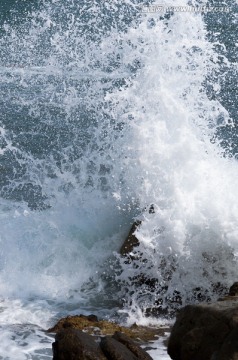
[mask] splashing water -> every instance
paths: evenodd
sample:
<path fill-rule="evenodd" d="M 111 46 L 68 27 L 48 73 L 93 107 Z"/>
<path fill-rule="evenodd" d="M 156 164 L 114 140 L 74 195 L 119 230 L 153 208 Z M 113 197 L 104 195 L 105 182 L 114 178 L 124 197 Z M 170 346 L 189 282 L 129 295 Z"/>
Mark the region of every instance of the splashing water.
<path fill-rule="evenodd" d="M 53 0 L 36 2 L 26 13 L 12 13 L 9 20 L 4 22 L 0 42 L 1 166 L 0 170 L 1 196 L 0 216 L 1 228 L 0 240 L 1 244 L 0 261 L 1 325 L 5 335 L 1 356 L 7 359 L 9 344 L 12 350 L 10 359 L 49 358 L 51 339 L 42 334 L 39 327 L 47 327 L 56 318 L 79 310 L 100 312 L 106 315 L 118 313 L 118 306 L 124 305 L 123 311 L 131 321 L 145 321 L 144 310 L 157 305 L 167 308 L 177 301 L 179 306 L 188 302 L 215 297 L 236 279 L 237 265 L 238 206 L 236 196 L 238 172 L 234 140 L 230 133 L 235 130 L 235 100 L 228 103 L 224 85 L 238 70 L 231 52 L 222 50 L 222 39 L 209 32 L 209 20 L 201 12 L 141 13 L 141 3 L 134 1 L 90 1 L 84 2 Z M 138 255 L 130 264 L 112 254 L 118 251 L 134 218 L 140 218 L 143 222 L 136 232 L 140 245 L 136 250 Z M 231 21 L 235 22 L 236 3 L 229 1 Z M 174 0 L 173 6 L 185 6 L 187 2 Z M 10 341 L 12 334 L 18 339 L 14 344 Z M 140 275 L 146 281 L 138 286 Z M 154 212 L 147 210 L 152 203 Z"/>

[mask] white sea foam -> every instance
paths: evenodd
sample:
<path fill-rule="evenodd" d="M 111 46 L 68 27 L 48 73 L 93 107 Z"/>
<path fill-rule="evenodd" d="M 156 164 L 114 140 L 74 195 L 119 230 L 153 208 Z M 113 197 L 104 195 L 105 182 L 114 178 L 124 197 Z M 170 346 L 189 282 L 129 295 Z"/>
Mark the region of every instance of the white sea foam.
<path fill-rule="evenodd" d="M 161 21 L 155 22 L 154 27 L 148 30 L 145 22 L 139 26 L 141 43 L 146 44 L 142 57 L 144 66 L 133 83 L 124 91 L 118 93 L 116 100 L 121 104 L 127 104 L 126 117 L 131 118 L 127 135 L 126 160 L 124 164 L 125 177 L 130 194 L 134 191 L 142 209 L 152 203 L 154 207 L 154 213 L 144 212 L 142 224 L 136 232 L 140 245 L 138 251 L 143 253 L 143 257 L 136 261 L 134 269 L 130 269 L 129 278 L 140 276 L 141 272 L 145 273 L 147 278 L 158 279 L 158 289 L 148 297 L 149 288 L 135 289 L 133 305 L 139 302 L 142 307 L 153 306 L 155 300 L 161 296 L 165 305 L 168 298 L 173 298 L 173 293 L 182 294 L 182 302 L 194 301 L 202 294 L 206 299 L 217 295 L 214 289 L 228 286 L 236 279 L 237 267 L 236 259 L 237 249 L 238 210 L 236 196 L 238 168 L 236 159 L 224 157 L 224 150 L 215 142 L 211 142 L 221 118 L 223 124 L 230 122 L 227 111 L 216 101 L 209 100 L 203 87 L 203 81 L 214 69 L 217 55 L 212 48 L 212 44 L 207 41 L 202 15 L 182 14 L 175 13 L 168 21 L 167 27 L 162 26 Z M 128 277 L 128 266 L 119 278 L 124 282 Z M 130 305 L 132 293 L 133 280 L 128 287 Z M 165 294 L 160 294 L 161 286 L 166 288 Z"/>

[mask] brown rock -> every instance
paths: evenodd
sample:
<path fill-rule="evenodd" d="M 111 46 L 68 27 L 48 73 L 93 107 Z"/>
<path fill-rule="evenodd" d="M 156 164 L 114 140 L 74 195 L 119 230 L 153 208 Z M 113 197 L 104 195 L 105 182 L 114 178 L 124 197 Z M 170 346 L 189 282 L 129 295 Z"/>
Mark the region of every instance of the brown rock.
<path fill-rule="evenodd" d="M 138 357 L 137 357 L 124 345 L 111 337 L 107 336 L 103 338 L 102 337 L 100 345 L 102 350 L 108 359 L 113 360 L 138 360 Z"/>
<path fill-rule="evenodd" d="M 57 333 L 55 341 L 52 345 L 53 351 L 53 360 L 103 360 L 107 359 L 112 360 L 153 360 L 142 348 L 129 338 L 130 334 L 133 338 L 137 338 L 137 342 L 141 341 L 140 337 L 145 341 L 150 339 L 154 339 L 154 335 L 164 335 L 164 331 L 169 329 L 160 329 L 141 327 L 134 324 L 131 328 L 122 328 L 128 331 L 129 336 L 118 331 L 114 333 L 113 337 L 106 336 L 106 340 L 102 339 L 102 344 L 99 346 L 94 339 L 100 338 L 92 336 L 85 332 L 94 328 L 94 326 L 84 328 L 84 332 L 75 328 L 79 324 L 81 319 L 84 326 L 87 319 L 92 325 L 92 320 L 96 320 L 97 325 L 102 325 L 103 321 L 98 321 L 97 317 L 90 316 L 90 320 L 85 316 L 81 315 L 81 316 L 68 317 L 60 321 L 54 328 Z M 110 333 L 114 329 L 122 329 L 119 325 L 104 321 L 111 326 L 103 328 L 104 332 L 107 329 Z M 102 335 L 97 332 L 99 328 L 95 328 L 96 332 L 92 330 L 91 334 Z"/>
<path fill-rule="evenodd" d="M 168 345 L 168 353 L 173 360 L 221 360 L 236 359 L 237 344 L 230 342 L 234 341 L 236 332 L 235 330 L 238 326 L 238 302 L 230 300 L 210 304 L 190 305 L 182 308 L 177 317 L 175 324 L 172 329 Z M 231 353 L 231 357 L 224 357 L 229 346 Z"/>
<path fill-rule="evenodd" d="M 129 337 L 133 339 L 144 341 L 154 340 L 158 336 L 163 336 L 165 331 L 168 331 L 168 328 L 149 327 L 145 326 L 139 326 L 135 324 L 130 327 L 124 327 L 120 325 L 110 321 L 102 320 L 98 320 L 96 315 L 93 322 L 93 317 L 91 314 L 89 319 L 88 316 L 82 315 L 77 315 L 73 316 L 69 316 L 60 320 L 51 328 L 46 331 L 52 333 L 57 333 L 63 329 L 70 328 L 74 329 L 81 330 L 90 334 L 102 336 L 105 335 L 113 335 L 117 331 L 125 333 Z"/>
<path fill-rule="evenodd" d="M 93 315 L 92 314 L 88 316 L 80 314 L 81 315 L 70 316 L 61 319 L 51 328 L 46 331 L 49 332 L 56 332 L 56 333 L 62 329 L 67 327 L 71 327 L 76 329 L 83 330 L 86 328 L 97 326 L 98 322 L 98 320 L 97 316 Z"/>
<path fill-rule="evenodd" d="M 124 345 L 136 356 L 138 360 L 152 360 L 151 356 L 137 344 L 124 334 L 120 332 L 115 332 L 115 333 L 112 337 Z"/>
<path fill-rule="evenodd" d="M 55 341 L 52 345 L 53 351 L 53 360 L 104 360 L 106 359 L 97 343 L 95 342 L 93 337 L 78 330 L 68 328 L 60 331 L 55 337 Z"/>
<path fill-rule="evenodd" d="M 127 238 L 126 239 L 120 249 L 120 253 L 122 256 L 126 256 L 130 254 L 134 249 L 136 247 L 139 245 L 139 241 L 135 235 L 136 234 L 134 234 L 136 230 L 141 223 L 141 221 L 137 220 L 139 221 L 135 221 L 131 228 Z"/>

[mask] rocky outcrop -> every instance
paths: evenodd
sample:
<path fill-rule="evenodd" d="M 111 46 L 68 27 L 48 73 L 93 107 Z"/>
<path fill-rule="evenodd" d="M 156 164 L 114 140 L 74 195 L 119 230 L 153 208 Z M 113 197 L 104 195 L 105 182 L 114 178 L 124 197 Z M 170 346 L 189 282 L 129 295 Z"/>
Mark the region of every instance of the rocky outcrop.
<path fill-rule="evenodd" d="M 60 331 L 55 337 L 55 341 L 52 345 L 53 353 L 53 360 L 105 360 L 107 359 L 104 355 L 101 349 L 98 344 L 94 341 L 93 337 L 79 330 L 74 329 L 70 328 L 67 328 Z"/>
<path fill-rule="evenodd" d="M 60 320 L 54 327 L 50 328 L 47 332 L 56 332 L 55 341 L 52 345 L 53 351 L 53 360 L 103 360 L 107 359 L 112 360 L 152 360 L 151 356 L 144 350 L 139 346 L 149 341 L 154 340 L 160 336 L 164 336 L 169 329 L 165 328 L 138 326 L 135 324 L 130 327 L 124 327 L 110 321 L 100 320 L 94 315 L 85 316 L 85 315 L 68 316 Z"/>
<path fill-rule="evenodd" d="M 138 356 L 137 358 L 127 347 L 111 337 L 107 336 L 104 338 L 102 338 L 100 345 L 103 351 L 107 357 L 107 359 L 114 360 L 138 360 Z"/>
<path fill-rule="evenodd" d="M 142 350 L 140 346 L 133 341 L 127 336 L 124 334 L 120 332 L 115 332 L 113 336 L 112 337 L 124 345 L 140 360 L 150 360 L 151 358 L 151 356 L 147 354 L 144 350 Z"/>
<path fill-rule="evenodd" d="M 177 317 L 175 324 L 172 329 L 168 345 L 168 353 L 173 360 L 238 360 L 238 299 L 237 294 L 238 286 L 234 284 L 231 288 L 228 296 L 215 303 L 211 304 L 189 305 L 181 309 Z"/>
<path fill-rule="evenodd" d="M 124 334 L 116 332 L 113 337 L 109 336 L 102 337 L 100 343 L 96 340 L 98 339 L 80 330 L 66 327 L 58 332 L 55 338 L 55 342 L 52 344 L 53 354 L 53 360 L 125 360 L 152 360 L 149 354 Z"/>
<path fill-rule="evenodd" d="M 110 321 L 100 320 L 94 315 L 85 316 L 86 315 L 81 315 L 69 316 L 60 320 L 51 328 L 46 331 L 52 333 L 57 333 L 63 329 L 70 328 L 80 330 L 82 330 L 87 333 L 96 336 L 112 335 L 116 332 L 124 333 L 128 338 L 138 340 L 145 342 L 152 340 L 159 336 L 164 336 L 164 332 L 168 331 L 168 328 L 149 327 L 145 326 L 139 326 L 135 324 L 130 327 L 125 327 Z"/>

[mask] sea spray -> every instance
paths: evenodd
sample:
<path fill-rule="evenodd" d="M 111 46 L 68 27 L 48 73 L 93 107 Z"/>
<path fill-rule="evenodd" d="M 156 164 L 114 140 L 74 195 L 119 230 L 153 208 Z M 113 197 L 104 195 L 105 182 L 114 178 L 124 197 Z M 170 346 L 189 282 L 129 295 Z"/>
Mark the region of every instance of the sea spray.
<path fill-rule="evenodd" d="M 102 16 L 106 11 L 100 4 L 88 3 L 81 7 L 73 3 L 52 2 L 39 2 L 39 7 L 26 14 L 23 24 L 7 22 L 3 25 L 0 51 L 1 55 L 1 89 L 2 129 L 1 194 L 4 200 L 2 204 L 2 260 L 3 276 L 2 287 L 8 293 L 17 293 L 20 287 L 25 295 L 48 293 L 67 296 L 69 289 L 77 289 L 96 268 L 91 265 L 104 259 L 114 250 L 119 248 L 120 239 L 124 237 L 129 226 L 132 211 L 129 200 L 119 209 L 115 200 L 115 187 L 111 172 L 114 166 L 113 160 L 113 140 L 121 136 L 121 130 L 104 104 L 105 93 L 124 83 L 124 77 L 132 75 L 129 66 L 118 64 L 117 56 L 121 51 L 118 47 L 118 42 L 110 43 L 110 30 L 115 27 L 115 20 L 122 28 L 125 21 L 118 18 L 119 5 L 113 7 L 107 14 L 111 22 Z M 23 275 L 28 279 L 27 286 L 20 281 Z M 133 18 L 128 9 L 126 20 L 128 27 L 129 15 Z M 71 285 L 72 273 L 74 273 L 75 284 Z M 99 32 L 93 29 L 93 25 L 98 26 Z M 91 254 L 92 264 L 86 254 Z M 92 250 L 95 245 L 98 250 Z"/>
<path fill-rule="evenodd" d="M 140 307 L 144 309 L 155 306 L 166 309 L 170 306 L 180 306 L 193 301 L 209 300 L 226 291 L 228 285 L 234 281 L 237 268 L 236 260 L 237 248 L 237 203 L 235 195 L 237 184 L 237 164 L 234 158 L 225 158 L 226 151 L 216 139 L 218 129 L 232 124 L 229 114 L 218 101 L 208 98 L 204 84 L 213 72 L 219 73 L 218 53 L 214 52 L 212 43 L 208 42 L 202 16 L 189 13 L 175 14 L 167 20 L 167 26 L 153 15 L 153 26 L 148 28 L 148 23 L 142 23 L 139 28 L 144 37 L 141 42 L 147 45 L 143 54 L 144 58 L 143 67 L 130 87 L 118 94 L 118 103 L 129 104 L 127 111 L 131 130 L 128 134 L 127 173 L 125 177 L 131 189 L 137 193 L 141 210 L 153 203 L 154 213 L 144 212 L 142 218 L 142 224 L 135 233 L 141 245 L 135 249 L 136 259 L 124 265 L 122 274 L 118 277 L 124 286 L 124 295 L 131 309 Z M 213 78 L 214 90 L 219 82 L 219 78 Z M 223 57 L 223 61 L 229 68 L 229 60 Z"/>

